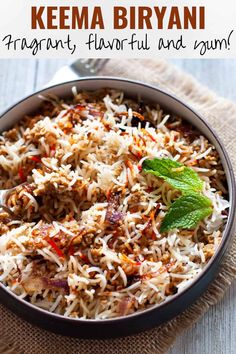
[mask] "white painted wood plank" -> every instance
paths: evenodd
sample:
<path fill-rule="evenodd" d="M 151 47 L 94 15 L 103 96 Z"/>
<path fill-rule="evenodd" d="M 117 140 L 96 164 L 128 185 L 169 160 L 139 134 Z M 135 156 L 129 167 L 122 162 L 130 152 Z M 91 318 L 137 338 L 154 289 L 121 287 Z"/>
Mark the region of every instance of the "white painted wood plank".
<path fill-rule="evenodd" d="M 5 60 L 1 59 L 0 62 L 0 111 L 11 105 L 23 97 L 33 92 L 36 76 L 37 60 Z"/>
<path fill-rule="evenodd" d="M 234 354 L 236 346 L 236 335 L 235 337 L 236 329 L 236 284 L 235 282 L 226 293 L 222 301 L 208 311 L 201 320 L 196 323 L 192 328 L 187 330 L 180 336 L 177 339 L 169 353 L 170 354 Z"/>
<path fill-rule="evenodd" d="M 69 60 L 61 59 L 57 60 L 49 59 L 40 59 L 38 65 L 38 69 L 36 81 L 36 89 L 40 89 L 41 88 L 50 81 L 56 72 L 58 70 L 63 66 L 70 62 Z"/>
<path fill-rule="evenodd" d="M 169 61 L 185 71 L 191 74 L 204 85 L 209 87 L 213 90 L 219 95 L 227 98 L 232 100 L 236 102 L 236 59 L 221 59 L 223 60 L 215 59 L 205 59 L 199 60 L 195 59 L 191 60 L 185 59 L 178 59 Z"/>

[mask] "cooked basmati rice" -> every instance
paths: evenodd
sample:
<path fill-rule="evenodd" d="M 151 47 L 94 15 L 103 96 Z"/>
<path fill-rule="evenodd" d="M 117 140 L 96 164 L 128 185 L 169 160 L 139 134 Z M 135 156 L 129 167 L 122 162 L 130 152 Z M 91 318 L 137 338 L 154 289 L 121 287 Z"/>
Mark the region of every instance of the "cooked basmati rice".
<path fill-rule="evenodd" d="M 0 281 L 20 297 L 48 311 L 75 318 L 92 319 L 103 319 L 126 315 L 164 301 L 190 284 L 202 270 L 214 254 L 221 241 L 229 204 L 226 198 L 225 175 L 217 152 L 207 139 L 180 118 L 163 112 L 158 105 L 151 104 L 145 106 L 143 102 L 127 99 L 122 91 L 108 90 L 93 93 L 79 92 L 73 88 L 74 99 L 66 102 L 55 97 L 47 97 L 41 111 L 30 117 L 26 117 L 15 127 L 0 136 L 0 189 L 7 189 L 25 183 L 10 196 L 8 203 L 20 220 L 14 220 L 4 211 L 0 211 Z M 195 230 L 174 230 L 160 234 L 160 226 L 170 204 L 180 194 L 160 178 L 141 172 L 142 161 L 154 157 L 174 159 L 194 169 L 204 182 L 203 194 L 212 200 L 213 213 L 202 221 Z"/>

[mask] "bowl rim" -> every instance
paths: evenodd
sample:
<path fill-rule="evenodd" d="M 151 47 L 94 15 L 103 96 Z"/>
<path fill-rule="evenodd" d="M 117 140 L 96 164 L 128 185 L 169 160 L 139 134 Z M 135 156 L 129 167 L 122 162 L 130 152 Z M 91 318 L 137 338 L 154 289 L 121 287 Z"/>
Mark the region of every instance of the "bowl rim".
<path fill-rule="evenodd" d="M 236 184 L 233 167 L 225 147 L 218 135 L 201 114 L 190 105 L 186 103 L 180 98 L 167 90 L 153 84 L 148 84 L 138 80 L 135 80 L 123 77 L 101 76 L 90 76 L 86 77 L 83 77 L 73 80 L 60 83 L 47 87 L 45 87 L 33 93 L 26 96 L 7 108 L 0 116 L 0 120 L 2 118 L 12 110 L 25 101 L 54 88 L 61 86 L 71 85 L 85 81 L 108 81 L 121 82 L 141 86 L 147 89 L 156 91 L 167 96 L 186 108 L 198 118 L 206 127 L 217 142 L 219 147 L 217 150 L 221 151 L 225 161 L 225 166 L 224 171 L 228 170 L 229 180 L 231 187 L 230 210 L 227 222 L 223 233 L 221 242 L 213 256 L 200 273 L 189 285 L 178 293 L 173 295 L 169 298 L 159 304 L 154 304 L 147 308 L 122 317 L 117 317 L 106 319 L 91 319 L 71 318 L 45 310 L 32 304 L 16 295 L 1 282 L 0 283 L 0 288 L 9 296 L 20 303 L 24 306 L 28 307 L 34 311 L 42 313 L 42 314 L 63 322 L 86 324 L 105 324 L 123 322 L 136 317 L 140 317 L 156 310 L 166 307 L 191 289 L 193 285 L 197 285 L 209 271 L 218 258 L 221 260 L 222 256 L 221 251 L 226 249 L 227 242 L 231 237 L 234 230 L 234 224 L 236 220 L 236 198 L 233 198 L 236 192 Z"/>

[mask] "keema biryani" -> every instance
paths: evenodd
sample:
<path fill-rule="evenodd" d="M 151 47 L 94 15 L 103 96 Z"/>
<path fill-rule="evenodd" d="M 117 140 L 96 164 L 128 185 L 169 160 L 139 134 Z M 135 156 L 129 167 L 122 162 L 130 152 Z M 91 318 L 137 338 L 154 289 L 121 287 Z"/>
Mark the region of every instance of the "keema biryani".
<path fill-rule="evenodd" d="M 224 172 L 216 149 L 207 139 L 181 118 L 164 112 L 158 104 L 148 104 L 126 98 L 123 92 L 108 89 L 97 92 L 78 92 L 73 88 L 73 99 L 63 100 L 52 96 L 44 97 L 44 103 L 41 109 L 33 115 L 24 117 L 19 124 L 0 136 L 0 189 L 7 189 L 18 186 L 9 196 L 7 202 L 12 213 L 0 210 L 0 281 L 20 298 L 49 311 L 73 318 L 92 319 L 107 319 L 127 315 L 165 301 L 188 286 L 203 270 L 219 246 L 228 213 L 227 191 Z"/>

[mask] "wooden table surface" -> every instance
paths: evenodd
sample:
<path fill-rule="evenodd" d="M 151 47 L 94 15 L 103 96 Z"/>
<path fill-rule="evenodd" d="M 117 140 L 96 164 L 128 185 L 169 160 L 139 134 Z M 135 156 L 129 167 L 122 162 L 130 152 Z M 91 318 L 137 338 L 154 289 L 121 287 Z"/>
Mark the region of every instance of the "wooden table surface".
<path fill-rule="evenodd" d="M 189 329 L 178 338 L 168 354 L 232 354 L 236 353 L 236 281 L 229 290 L 226 292 L 223 300 L 215 306 L 211 308 L 199 322 Z M 64 60 L 21 60 L 0 60 L 0 111 L 11 105 L 19 99 L 24 96 L 31 93 L 35 90 L 41 88 L 43 84 L 50 80 L 53 74 L 59 68 L 67 62 Z M 236 60 L 202 60 L 170 60 L 176 65 L 190 73 L 200 81 L 214 90 L 220 95 L 228 98 L 236 102 Z"/>

